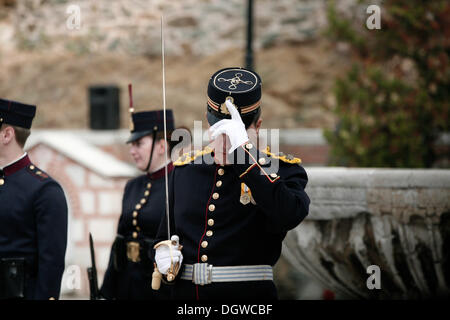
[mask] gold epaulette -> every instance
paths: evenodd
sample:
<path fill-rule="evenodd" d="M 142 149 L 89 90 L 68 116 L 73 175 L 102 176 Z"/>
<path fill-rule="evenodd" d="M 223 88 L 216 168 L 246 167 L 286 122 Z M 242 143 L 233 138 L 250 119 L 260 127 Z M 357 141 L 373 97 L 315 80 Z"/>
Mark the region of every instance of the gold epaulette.
<path fill-rule="evenodd" d="M 210 147 L 206 147 L 202 150 L 196 150 L 186 153 L 185 153 L 178 159 L 172 164 L 175 166 L 182 166 L 187 164 L 193 161 L 198 157 L 212 152 L 214 150 Z"/>
<path fill-rule="evenodd" d="M 302 162 L 300 158 L 293 157 L 291 154 L 285 155 L 284 153 L 280 152 L 278 154 L 272 153 L 270 152 L 270 148 L 268 145 L 265 151 L 264 149 L 263 152 L 267 154 L 268 156 L 279 159 L 284 162 L 292 164 L 299 164 Z"/>

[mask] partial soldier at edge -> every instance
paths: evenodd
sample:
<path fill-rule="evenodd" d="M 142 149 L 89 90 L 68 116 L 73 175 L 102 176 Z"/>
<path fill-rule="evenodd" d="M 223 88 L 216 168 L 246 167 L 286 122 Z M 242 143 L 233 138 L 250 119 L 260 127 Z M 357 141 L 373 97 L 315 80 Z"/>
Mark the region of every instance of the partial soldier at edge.
<path fill-rule="evenodd" d="M 68 218 L 66 198 L 62 189 L 58 183 L 32 163 L 23 148 L 29 135 L 32 122 L 36 112 L 36 107 L 18 102 L 0 99 L 0 299 L 8 299 L 51 300 L 59 298 L 67 242 L 67 228 Z"/>

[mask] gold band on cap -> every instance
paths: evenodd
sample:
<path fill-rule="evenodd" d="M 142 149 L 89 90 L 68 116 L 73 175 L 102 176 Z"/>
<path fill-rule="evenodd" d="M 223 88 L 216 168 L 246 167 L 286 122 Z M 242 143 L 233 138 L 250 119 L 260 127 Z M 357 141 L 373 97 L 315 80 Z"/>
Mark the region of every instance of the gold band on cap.
<path fill-rule="evenodd" d="M 221 107 L 223 106 L 213 101 L 208 97 L 207 102 L 210 107 L 215 111 L 219 113 L 225 114 L 229 114 L 228 110 L 225 108 L 227 107 L 223 108 Z M 247 106 L 242 107 L 240 108 L 241 112 L 241 114 L 246 114 L 251 112 L 260 107 L 261 101 L 260 99 L 259 101 L 254 104 Z"/>

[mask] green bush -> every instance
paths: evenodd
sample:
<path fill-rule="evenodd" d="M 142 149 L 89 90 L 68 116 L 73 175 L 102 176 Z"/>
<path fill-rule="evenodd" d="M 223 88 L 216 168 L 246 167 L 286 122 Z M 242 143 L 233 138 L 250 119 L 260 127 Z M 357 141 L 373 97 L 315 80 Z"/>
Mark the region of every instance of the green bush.
<path fill-rule="evenodd" d="M 437 157 L 435 143 L 438 136 L 449 129 L 450 91 L 450 2 L 443 0 L 430 1 L 416 0 L 387 0 L 382 2 L 381 30 L 368 30 L 365 25 L 367 16 L 364 9 L 370 4 L 360 0 L 359 9 L 364 11 L 363 19 L 358 19 L 338 12 L 334 2 L 329 2 L 328 13 L 329 28 L 327 33 L 330 38 L 339 41 L 344 41 L 350 44 L 350 57 L 354 63 L 348 73 L 336 80 L 335 90 L 336 104 L 333 110 L 339 120 L 335 131 L 325 130 L 325 136 L 331 147 L 331 164 L 335 165 L 377 167 L 431 167 L 436 163 Z"/>

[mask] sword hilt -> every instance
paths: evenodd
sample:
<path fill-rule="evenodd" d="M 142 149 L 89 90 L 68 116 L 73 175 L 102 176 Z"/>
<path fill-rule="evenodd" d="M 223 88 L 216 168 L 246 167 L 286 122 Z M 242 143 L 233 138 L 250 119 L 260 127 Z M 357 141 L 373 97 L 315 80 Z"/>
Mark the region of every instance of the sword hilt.
<path fill-rule="evenodd" d="M 167 274 L 167 281 L 172 282 L 175 278 L 178 272 L 179 267 L 179 263 L 177 263 L 174 265 L 172 261 L 171 264 L 171 265 Z M 179 238 L 177 235 L 173 235 L 171 238 L 171 245 L 179 247 Z"/>
<path fill-rule="evenodd" d="M 159 271 L 157 267 L 156 263 L 154 263 L 154 270 L 152 274 L 152 290 L 159 290 L 163 275 Z M 179 262 L 173 263 L 171 258 L 171 264 L 168 270 L 166 277 L 167 281 L 170 282 L 174 281 L 179 271 L 181 266 Z M 163 245 L 169 246 L 170 251 L 172 246 L 176 246 L 181 251 L 182 247 L 179 243 L 179 238 L 177 235 L 173 235 L 170 240 L 161 241 L 154 246 L 154 250 L 160 246 Z"/>

